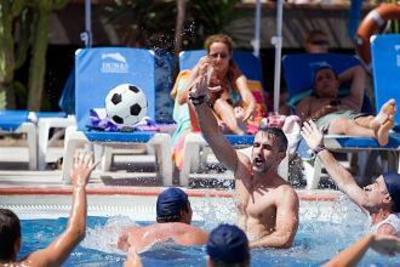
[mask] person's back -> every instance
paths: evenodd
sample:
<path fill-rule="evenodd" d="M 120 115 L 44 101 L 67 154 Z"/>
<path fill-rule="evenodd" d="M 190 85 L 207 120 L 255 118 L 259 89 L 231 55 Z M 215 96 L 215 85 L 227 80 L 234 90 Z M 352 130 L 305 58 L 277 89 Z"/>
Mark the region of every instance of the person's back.
<path fill-rule="evenodd" d="M 157 223 L 143 227 L 128 227 L 121 232 L 118 242 L 118 248 L 127 252 L 132 245 L 138 253 L 149 248 L 154 244 L 170 240 L 172 240 L 178 244 L 187 246 L 204 244 L 208 238 L 208 233 L 197 227 L 190 225 L 192 218 L 192 211 L 187 194 L 180 189 L 171 187 L 159 194 L 157 201 Z"/>
<path fill-rule="evenodd" d="M 168 223 L 158 223 L 143 227 L 134 227 L 128 228 L 120 235 L 119 246 L 121 250 L 128 250 L 127 244 L 131 242 L 128 241 L 132 239 L 132 244 L 134 241 L 135 250 L 139 253 L 148 249 L 156 243 L 160 243 L 168 241 L 172 241 L 179 245 L 188 246 L 197 245 L 201 245 L 206 242 L 208 235 L 203 230 L 185 223 L 179 222 L 172 222 Z"/>

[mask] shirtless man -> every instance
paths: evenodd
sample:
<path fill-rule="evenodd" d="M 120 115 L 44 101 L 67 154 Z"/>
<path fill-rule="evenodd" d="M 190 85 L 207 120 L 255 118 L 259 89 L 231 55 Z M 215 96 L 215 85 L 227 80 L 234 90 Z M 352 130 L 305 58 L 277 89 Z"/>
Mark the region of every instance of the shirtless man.
<path fill-rule="evenodd" d="M 303 122 L 311 119 L 316 121 L 318 128 L 324 129 L 330 134 L 338 134 L 358 136 L 375 137 L 380 145 L 383 146 L 387 144 L 389 140 L 389 131 L 394 125 L 394 115 L 396 111 L 396 104 L 394 99 L 391 99 L 384 104 L 377 116 L 371 116 L 360 113 L 363 101 L 365 82 L 365 72 L 361 66 L 355 66 L 337 75 L 332 67 L 328 64 L 321 64 L 314 72 L 314 93 L 300 102 L 296 108 L 297 115 L 301 118 Z M 338 91 L 339 85 L 343 82 L 351 82 L 350 95 L 342 98 L 338 98 Z"/>
<path fill-rule="evenodd" d="M 73 183 L 73 200 L 71 213 L 66 230 L 46 248 L 33 252 L 21 260 L 17 260 L 17 255 L 21 247 L 22 240 L 20 222 L 17 216 L 11 210 L 5 209 L 0 209 L 0 266 L 14 266 L 14 264 L 20 266 L 61 266 L 73 250 L 85 236 L 87 206 L 86 201 L 86 192 L 85 188 L 91 172 L 95 165 L 92 160 L 92 155 L 88 153 L 78 153 L 75 157 L 73 169 L 71 175 L 71 179 Z"/>
<path fill-rule="evenodd" d="M 400 238 L 400 175 L 396 173 L 386 173 L 378 177 L 374 183 L 367 186 L 363 189 L 359 187 L 352 176 L 344 167 L 339 164 L 333 156 L 323 145 L 323 134 L 312 120 L 303 124 L 302 135 L 308 145 L 321 160 L 329 174 L 343 192 L 365 212 L 371 216 L 372 222 L 372 229 L 379 234 L 394 235 Z"/>
<path fill-rule="evenodd" d="M 186 246 L 197 245 L 201 245 L 206 243 L 208 238 L 208 234 L 199 228 L 190 225 L 192 218 L 192 211 L 187 194 L 178 188 L 171 187 L 159 194 L 157 201 L 157 223 L 143 227 L 130 227 L 123 230 L 120 235 L 118 243 L 118 248 L 124 251 L 128 251 L 132 246 L 139 253 L 149 248 L 157 243 L 169 240 L 174 240 L 177 244 Z"/>
<path fill-rule="evenodd" d="M 199 76 L 191 88 L 189 97 L 197 112 L 202 133 L 219 161 L 223 163 L 228 169 L 234 171 L 236 193 L 239 201 L 239 225 L 246 233 L 250 241 L 250 247 L 266 247 L 287 248 L 291 246 L 298 227 L 298 213 L 299 201 L 295 190 L 276 172 L 281 161 L 285 157 L 287 148 L 287 140 L 282 130 L 275 128 L 266 128 L 259 130 L 255 137 L 252 152 L 251 159 L 245 155 L 234 150 L 219 129 L 215 118 L 206 100 L 208 87 L 206 72 L 203 75 Z"/>

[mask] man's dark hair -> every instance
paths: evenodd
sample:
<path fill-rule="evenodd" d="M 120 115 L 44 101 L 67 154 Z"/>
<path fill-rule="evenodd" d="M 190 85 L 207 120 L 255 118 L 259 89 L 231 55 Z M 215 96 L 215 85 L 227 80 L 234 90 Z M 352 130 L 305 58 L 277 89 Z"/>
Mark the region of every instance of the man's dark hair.
<path fill-rule="evenodd" d="M 279 128 L 273 127 L 264 127 L 260 126 L 259 130 L 264 132 L 268 134 L 268 136 L 272 136 L 272 137 L 277 139 L 280 153 L 281 152 L 286 152 L 288 144 L 288 141 L 286 136 L 283 131 Z"/>
<path fill-rule="evenodd" d="M 20 221 L 18 217 L 17 217 L 15 213 L 8 209 L 0 209 L 0 260 L 7 261 L 11 260 L 15 260 L 16 254 L 17 252 L 14 251 L 15 242 L 21 238 L 21 232 Z"/>

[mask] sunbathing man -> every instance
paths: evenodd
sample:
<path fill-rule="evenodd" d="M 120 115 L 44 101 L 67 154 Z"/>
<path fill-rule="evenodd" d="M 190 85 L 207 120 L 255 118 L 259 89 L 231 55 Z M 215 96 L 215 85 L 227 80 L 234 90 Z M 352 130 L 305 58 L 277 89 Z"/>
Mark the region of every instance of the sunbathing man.
<path fill-rule="evenodd" d="M 364 211 L 371 216 L 373 226 L 373 230 L 380 234 L 395 235 L 400 238 L 400 175 L 396 173 L 387 173 L 378 177 L 374 183 L 367 186 L 363 189 L 359 187 L 352 176 L 344 167 L 339 164 L 333 156 L 323 145 L 323 134 L 312 120 L 304 123 L 302 130 L 302 135 L 308 145 L 321 160 L 329 174 L 341 190 Z"/>
<path fill-rule="evenodd" d="M 209 102 L 222 127 L 226 126 L 225 130 L 229 133 L 244 134 L 245 130 L 244 124 L 252 115 L 256 108 L 256 102 L 250 90 L 247 85 L 247 79 L 239 69 L 232 59 L 233 45 L 231 38 L 225 35 L 217 34 L 208 37 L 204 44 L 207 51 L 207 56 L 203 57 L 196 66 L 192 69 L 187 88 L 181 92 L 178 92 L 178 103 L 182 104 L 187 102 L 188 93 L 193 82 L 201 73 L 201 69 L 207 64 L 210 75 L 209 75 L 212 85 L 212 89 L 208 93 L 210 101 Z M 237 90 L 241 97 L 245 107 L 239 116 L 236 116 L 230 94 L 233 90 Z"/>
<path fill-rule="evenodd" d="M 298 116 L 304 121 L 311 119 L 316 121 L 318 128 L 326 130 L 330 134 L 338 134 L 358 136 L 375 137 L 380 145 L 383 146 L 387 144 L 389 139 L 389 131 L 394 125 L 394 115 L 396 111 L 396 104 L 394 99 L 387 101 L 382 107 L 377 116 L 369 116 L 360 112 L 363 101 L 365 82 L 365 73 L 361 66 L 356 66 L 349 69 L 337 76 L 335 72 L 331 66 L 327 64 L 321 64 L 314 73 L 314 94 L 306 98 L 299 103 L 296 109 Z M 350 95 L 342 98 L 338 98 L 338 90 L 340 82 L 351 81 Z"/>
<path fill-rule="evenodd" d="M 211 231 L 206 247 L 208 257 L 207 262 L 207 266 L 210 267 L 230 266 L 245 267 L 250 266 L 250 258 L 249 243 L 245 233 L 241 229 L 236 226 L 227 224 L 221 224 L 216 228 Z"/>
<path fill-rule="evenodd" d="M 22 238 L 20 222 L 17 216 L 11 210 L 5 209 L 0 209 L 0 266 L 14 266 L 14 264 L 20 266 L 61 266 L 73 250 L 85 236 L 87 206 L 86 201 L 86 192 L 85 188 L 89 178 L 90 174 L 94 167 L 91 154 L 87 153 L 79 153 L 75 155 L 74 164 L 71 175 L 71 179 L 73 183 L 73 200 L 71 213 L 66 230 L 46 248 L 33 252 L 21 260 L 17 260 L 17 255 L 21 247 Z"/>
<path fill-rule="evenodd" d="M 345 267 L 356 266 L 362 258 L 369 248 L 371 248 L 380 253 L 388 255 L 393 256 L 400 253 L 400 239 L 389 235 L 368 234 L 343 251 L 342 251 L 323 266 L 328 267 Z"/>
<path fill-rule="evenodd" d="M 261 128 L 256 134 L 250 159 L 240 152 L 235 151 L 218 128 L 217 122 L 207 102 L 207 93 L 208 89 L 207 74 L 198 77 L 190 93 L 190 99 L 196 110 L 203 135 L 219 161 L 234 172 L 236 193 L 239 203 L 239 225 L 246 233 L 250 241 L 250 247 L 267 247 L 286 248 L 291 246 L 298 227 L 298 210 L 299 204 L 298 197 L 295 191 L 277 172 L 279 164 L 286 157 L 287 143 L 287 138 L 280 128 Z"/>
<path fill-rule="evenodd" d="M 206 243 L 208 238 L 208 234 L 199 228 L 190 225 L 192 218 L 192 211 L 188 197 L 186 193 L 180 189 L 171 187 L 159 194 L 157 201 L 157 223 L 143 227 L 130 227 L 123 230 L 120 235 L 118 243 L 118 248 L 124 251 L 128 251 L 133 246 L 138 253 L 148 249 L 156 243 L 172 240 L 178 244 L 186 246 L 197 245 L 201 245 Z"/>

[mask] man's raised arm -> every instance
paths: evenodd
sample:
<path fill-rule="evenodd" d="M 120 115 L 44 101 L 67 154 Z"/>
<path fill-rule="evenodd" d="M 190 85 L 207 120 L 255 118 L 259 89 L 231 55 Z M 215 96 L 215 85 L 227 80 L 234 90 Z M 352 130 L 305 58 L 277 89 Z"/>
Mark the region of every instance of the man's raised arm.
<path fill-rule="evenodd" d="M 24 261 L 27 265 L 38 266 L 60 266 L 68 257 L 73 250 L 85 236 L 87 211 L 86 185 L 87 185 L 89 177 L 95 165 L 93 162 L 93 158 L 91 153 L 85 153 L 81 152 L 75 154 L 74 165 L 72 170 L 71 177 L 73 184 L 73 200 L 71 212 L 66 230 L 46 248 L 35 252 L 29 255 Z"/>
<path fill-rule="evenodd" d="M 189 98 L 192 103 L 195 107 L 199 122 L 202 133 L 204 137 L 212 149 L 218 160 L 224 164 L 229 170 L 235 171 L 237 167 L 238 161 L 238 156 L 236 152 L 231 145 L 226 139 L 222 133 L 219 128 L 215 117 L 207 103 L 207 97 L 208 89 L 207 80 L 207 76 L 205 73 L 197 78 L 189 94 Z"/>
<path fill-rule="evenodd" d="M 316 125 L 313 121 L 308 121 L 303 124 L 302 132 L 301 133 L 308 145 L 317 155 L 322 161 L 331 178 L 335 181 L 338 187 L 345 193 L 358 205 L 362 208 L 368 208 L 369 204 L 367 195 L 365 191 L 357 185 L 352 175 L 341 165 L 337 161 L 334 157 L 328 150 L 324 148 L 323 143 L 323 135 Z"/>

